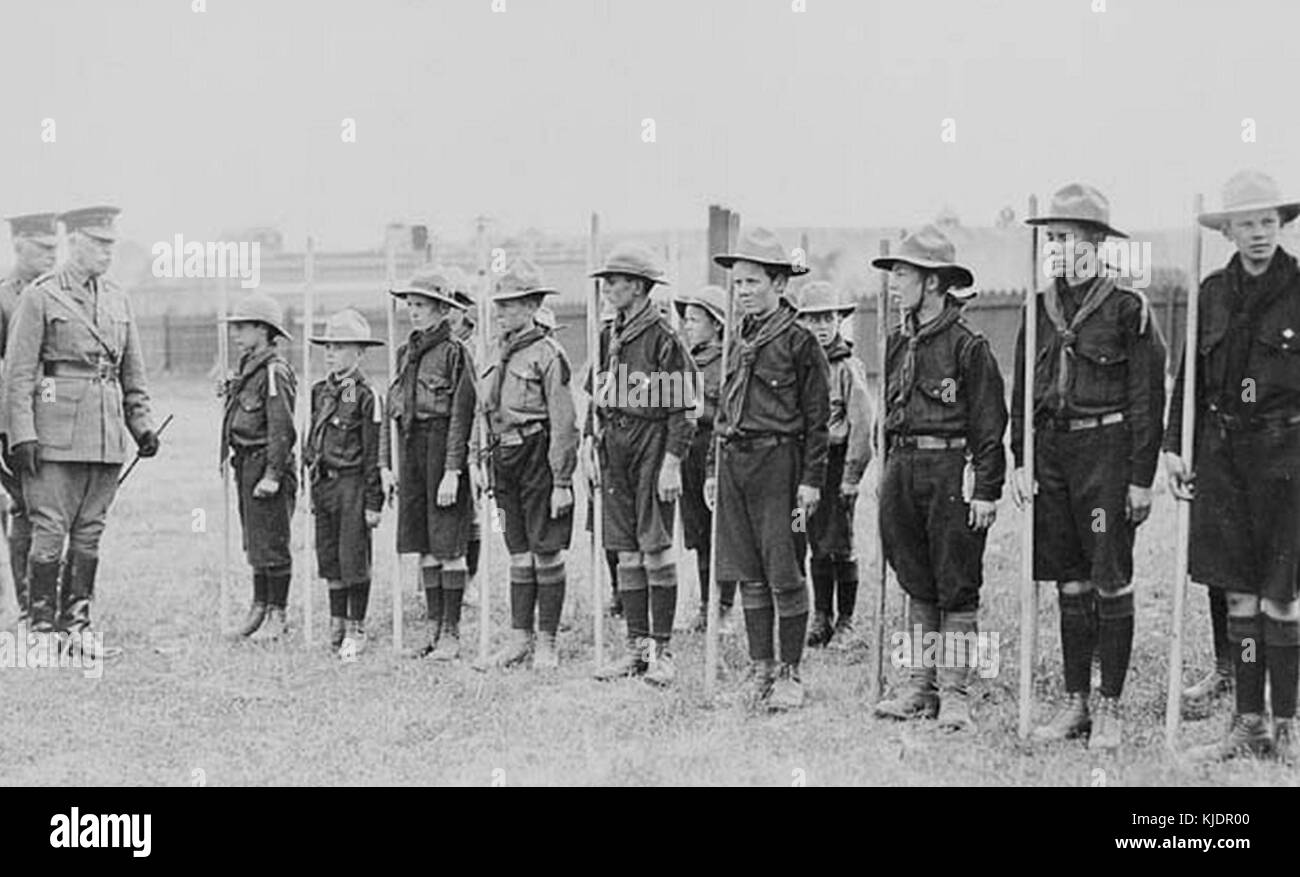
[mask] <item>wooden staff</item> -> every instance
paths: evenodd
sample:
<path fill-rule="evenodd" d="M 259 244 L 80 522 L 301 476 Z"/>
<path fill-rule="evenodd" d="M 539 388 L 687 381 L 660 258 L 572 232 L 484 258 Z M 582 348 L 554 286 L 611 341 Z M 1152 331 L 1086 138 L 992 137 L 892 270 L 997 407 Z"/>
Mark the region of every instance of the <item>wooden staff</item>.
<path fill-rule="evenodd" d="M 879 583 L 875 619 L 875 632 L 871 656 L 872 678 L 872 700 L 877 701 L 884 696 L 884 660 L 885 620 L 887 608 L 887 566 L 884 543 L 883 529 L 880 525 L 880 509 L 887 451 L 885 424 L 887 412 L 887 355 L 889 311 L 888 302 L 888 272 L 882 272 L 878 289 L 876 329 L 877 361 L 878 375 L 876 427 L 874 438 L 877 467 L 876 499 L 877 503 L 877 534 L 876 571 Z M 880 258 L 888 258 L 890 251 L 890 241 L 886 238 L 879 241 Z"/>
<path fill-rule="evenodd" d="M 220 460 L 223 496 L 223 550 L 222 569 L 219 588 L 217 618 L 218 630 L 225 631 L 226 610 L 230 587 L 232 542 L 231 501 L 231 470 L 229 458 Z M 220 278 L 219 283 L 219 303 L 217 349 L 219 376 L 224 388 L 229 378 L 229 329 L 226 321 L 228 314 L 228 290 L 226 278 Z M 226 400 L 223 395 L 223 429 L 225 428 L 224 415 Z"/>
<path fill-rule="evenodd" d="M 599 669 L 603 663 L 604 641 L 604 574 L 606 567 L 604 554 L 602 484 L 589 485 L 590 493 L 589 513 L 592 517 L 590 548 L 593 596 L 593 630 L 595 666 Z M 592 465 L 598 468 L 601 436 L 601 422 L 595 409 L 600 377 L 600 360 L 599 349 L 601 304 L 600 299 L 600 278 L 593 278 L 591 291 L 586 303 L 588 360 L 590 364 L 591 395 L 588 405 L 588 413 L 592 426 Z M 590 216 L 587 258 L 589 274 L 599 269 L 599 215 L 594 212 Z"/>
<path fill-rule="evenodd" d="M 712 698 L 715 689 L 719 656 L 720 597 L 718 579 L 718 548 L 720 476 L 722 450 L 720 437 L 716 431 L 712 439 L 714 462 L 712 477 L 714 485 L 714 499 L 711 517 L 709 592 L 707 607 L 704 688 L 706 698 Z M 727 268 L 725 278 L 726 300 L 722 342 L 720 390 L 719 407 L 723 404 L 729 364 L 729 355 L 735 319 L 732 271 Z M 726 210 L 726 253 L 734 252 L 738 238 L 740 215 Z M 715 424 L 720 412 L 715 413 Z M 712 253 L 708 261 L 713 264 Z"/>
<path fill-rule="evenodd" d="M 489 452 L 491 437 L 489 430 L 489 413 L 482 397 L 483 390 L 480 386 L 477 405 L 483 413 L 479 420 L 477 456 L 483 468 L 485 482 L 480 503 L 480 548 L 479 569 L 484 573 L 479 579 L 479 607 L 478 666 L 486 668 L 488 664 L 491 635 L 490 602 L 491 582 L 491 547 L 493 543 L 494 495 L 491 468 L 493 464 Z M 477 313 L 481 362 L 475 364 L 481 371 L 489 354 L 491 305 L 490 300 L 491 286 L 489 270 L 490 256 L 486 219 L 480 217 L 476 223 L 476 245 L 478 261 L 478 290 Z"/>
<path fill-rule="evenodd" d="M 1165 742 L 1172 750 L 1176 741 L 1181 714 L 1181 688 L 1185 597 L 1189 573 L 1190 523 L 1190 502 L 1178 501 L 1176 507 L 1176 528 L 1173 609 L 1165 725 Z M 1201 277 L 1202 239 L 1198 217 L 1203 211 L 1203 196 L 1199 194 L 1194 197 L 1193 216 L 1194 233 L 1186 310 L 1186 332 L 1183 350 L 1184 377 L 1181 420 L 1181 457 L 1189 473 L 1193 464 L 1196 392 L 1199 309 L 1199 285 Z"/>
<path fill-rule="evenodd" d="M 1018 732 L 1021 738 L 1026 738 L 1031 730 L 1033 695 L 1033 669 L 1036 658 L 1039 593 L 1038 582 L 1034 579 L 1035 455 L 1034 429 L 1035 393 L 1035 367 L 1037 356 L 1037 289 L 1039 273 L 1039 240 L 1037 226 L 1030 226 L 1031 251 L 1029 285 L 1026 293 L 1025 312 L 1022 418 L 1023 440 L 1022 456 L 1027 496 L 1023 505 L 1024 516 L 1021 523 L 1021 578 L 1022 582 L 1020 627 L 1021 645 L 1020 659 Z M 1032 219 L 1037 217 L 1037 198 L 1032 194 L 1029 199 L 1028 218 Z"/>
<path fill-rule="evenodd" d="M 300 418 L 300 440 L 305 449 L 312 423 L 311 408 L 310 336 L 313 326 L 313 297 L 315 244 L 312 236 L 307 237 L 304 266 L 302 358 L 302 388 L 297 401 Z M 312 597 L 314 578 L 311 572 L 313 566 L 312 547 L 314 541 L 310 497 L 310 483 L 305 488 L 305 501 L 301 504 L 303 527 L 302 547 L 299 565 L 304 574 L 301 597 L 303 609 L 305 646 L 313 646 L 313 622 Z"/>
<path fill-rule="evenodd" d="M 400 654 L 402 650 L 403 632 L 403 571 L 402 556 L 394 550 L 394 562 L 391 581 L 392 619 L 392 640 L 394 650 Z M 385 310 L 387 326 L 387 387 L 391 390 L 396 379 L 397 359 L 397 346 L 396 316 L 397 298 L 387 293 Z M 385 244 L 385 261 L 386 289 L 391 290 L 397 286 L 395 244 L 390 238 Z M 398 431 L 393 421 L 389 420 L 389 458 L 394 470 L 398 469 L 399 451 Z M 389 417 L 391 410 L 386 407 L 392 400 L 385 399 L 386 406 L 385 417 Z"/>

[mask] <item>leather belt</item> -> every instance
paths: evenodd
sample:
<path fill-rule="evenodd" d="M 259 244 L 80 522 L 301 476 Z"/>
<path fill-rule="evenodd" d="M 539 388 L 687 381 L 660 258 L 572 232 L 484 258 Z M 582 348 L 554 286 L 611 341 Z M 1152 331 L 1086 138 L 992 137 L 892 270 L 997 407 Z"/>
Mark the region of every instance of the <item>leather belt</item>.
<path fill-rule="evenodd" d="M 118 377 L 116 365 L 110 361 L 100 360 L 95 364 L 67 361 L 48 361 L 43 364 L 43 374 L 48 377 L 75 378 L 94 380 L 116 381 Z"/>
<path fill-rule="evenodd" d="M 1225 413 L 1212 404 L 1209 411 L 1216 418 L 1222 430 L 1235 431 L 1251 431 L 1300 425 L 1300 414 L 1281 417 L 1245 419 Z"/>
<path fill-rule="evenodd" d="M 759 435 L 739 435 L 722 438 L 722 444 L 730 450 L 755 450 L 769 448 L 796 441 L 796 437 L 779 434 L 761 434 Z"/>
<path fill-rule="evenodd" d="M 893 438 L 894 447 L 914 448 L 920 450 L 939 450 L 964 449 L 968 443 L 965 437 L 950 437 L 926 435 L 900 435 Z"/>
<path fill-rule="evenodd" d="M 543 432 L 546 428 L 546 421 L 534 421 L 523 426 L 506 430 L 496 435 L 496 444 L 503 446 L 510 447 L 522 445 L 527 437 Z"/>
<path fill-rule="evenodd" d="M 318 478 L 330 480 L 337 479 L 341 477 L 360 473 L 361 467 L 357 466 L 340 468 L 327 467 L 319 464 L 312 468 L 314 473 Z"/>
<path fill-rule="evenodd" d="M 1052 427 L 1057 430 L 1070 432 L 1086 430 L 1122 423 L 1125 419 L 1124 412 L 1113 412 L 1105 415 L 1081 418 L 1059 419 L 1052 421 Z"/>

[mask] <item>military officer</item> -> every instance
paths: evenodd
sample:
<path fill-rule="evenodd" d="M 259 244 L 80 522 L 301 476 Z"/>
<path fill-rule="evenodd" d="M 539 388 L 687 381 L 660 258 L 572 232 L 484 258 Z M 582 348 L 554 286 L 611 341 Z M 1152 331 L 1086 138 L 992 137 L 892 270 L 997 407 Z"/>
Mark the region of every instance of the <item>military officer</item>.
<path fill-rule="evenodd" d="M 128 434 L 143 457 L 156 455 L 160 443 L 152 421 L 140 340 L 128 297 L 106 274 L 117 237 L 114 206 L 71 210 L 60 217 L 68 234 L 69 260 L 61 269 L 38 277 L 21 296 L 11 332 L 6 367 L 10 385 L 7 396 L 9 438 L 33 532 L 29 563 L 30 616 L 36 636 L 49 637 L 56 629 L 67 633 L 69 650 L 98 651 L 97 638 L 89 636 L 100 541 L 122 463 L 129 457 Z"/>
<path fill-rule="evenodd" d="M 1108 237 L 1128 237 L 1110 225 L 1109 201 L 1094 188 L 1074 182 L 1054 193 L 1048 215 L 1027 222 L 1046 227 L 1051 281 L 1039 296 L 1035 384 L 1032 388 L 1036 436 L 1035 485 L 1027 484 L 1023 467 L 1012 474 L 1012 496 L 1020 506 L 1034 489 L 1034 579 L 1057 581 L 1066 702 L 1050 722 L 1034 730 L 1035 739 L 1047 741 L 1089 736 L 1090 749 L 1115 749 L 1124 735 L 1118 706 L 1130 660 L 1134 630 L 1133 547 L 1136 529 L 1150 513 L 1151 491 L 1163 427 L 1165 349 L 1151 322 L 1146 298 L 1125 286 L 1106 263 L 1101 248 Z M 1012 420 L 1012 448 L 1019 468 L 1023 466 L 1024 328 L 1018 337 Z M 1088 703 L 1094 650 L 1101 660 L 1101 691 L 1094 725 Z"/>
<path fill-rule="evenodd" d="M 1273 178 L 1249 169 L 1232 177 L 1224 187 L 1222 210 L 1200 215 L 1200 224 L 1223 233 L 1237 248 L 1226 266 L 1206 277 L 1200 286 L 1197 351 L 1194 474 L 1181 457 L 1184 370 L 1181 366 L 1174 391 L 1164 448 L 1173 491 L 1181 499 L 1191 499 L 1190 578 L 1225 596 L 1227 616 L 1217 653 L 1227 652 L 1235 677 L 1235 710 L 1225 739 L 1191 751 L 1192 758 L 1215 760 L 1270 754 L 1291 763 L 1298 757 L 1295 721 L 1300 647 L 1300 276 L 1297 258 L 1277 244 L 1280 230 L 1300 214 L 1300 199 L 1285 198 Z M 1265 678 L 1269 681 L 1273 722 L 1270 734 L 1265 707 Z"/>
<path fill-rule="evenodd" d="M 15 260 L 9 275 L 0 281 L 0 359 L 7 359 L 6 340 L 16 312 L 20 294 L 35 278 L 51 270 L 55 261 L 57 242 L 57 213 L 38 213 L 9 217 Z M 0 481 L 10 498 L 9 548 L 11 568 L 19 614 L 18 623 L 23 626 L 27 619 L 27 563 L 32 533 L 22 497 L 21 483 L 13 468 L 7 444 L 3 451 L 7 465 L 0 473 Z M 7 406 L 0 404 L 0 434 L 8 434 L 4 424 Z"/>

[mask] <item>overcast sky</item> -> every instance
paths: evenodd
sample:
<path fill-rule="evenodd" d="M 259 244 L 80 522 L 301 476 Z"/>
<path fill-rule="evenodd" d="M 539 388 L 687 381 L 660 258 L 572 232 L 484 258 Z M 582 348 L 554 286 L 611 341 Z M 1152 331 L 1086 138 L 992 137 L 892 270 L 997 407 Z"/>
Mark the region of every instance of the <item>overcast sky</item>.
<path fill-rule="evenodd" d="M 389 220 L 426 220 L 448 238 L 466 237 L 475 214 L 492 213 L 508 230 L 530 225 L 580 236 L 592 209 L 613 229 L 702 226 L 710 201 L 737 208 L 747 223 L 793 226 L 916 224 L 950 204 L 967 224 L 989 224 L 1004 204 L 1023 214 L 1026 196 L 1079 178 L 1111 195 L 1115 223 L 1128 229 L 1183 224 L 1198 188 L 1216 202 L 1223 179 L 1242 166 L 1272 171 L 1292 193 L 1300 191 L 1300 66 L 1294 59 L 1300 7 L 1294 0 L 1105 0 L 1106 12 L 1092 11 L 1098 0 L 807 0 L 802 14 L 787 0 L 506 0 L 504 13 L 492 12 L 492 0 L 207 0 L 207 12 L 193 13 L 190 0 L 5 0 L 0 6 L 1 213 L 107 202 L 123 206 L 122 231 L 144 244 L 180 233 L 203 240 L 251 223 L 279 225 L 295 250 L 310 228 L 327 249 L 374 246 Z M 1242 143 L 1244 118 L 1255 119 L 1258 142 Z M 54 119 L 56 142 L 42 143 L 42 119 Z M 941 142 L 941 124 L 955 119 L 956 143 Z M 356 143 L 340 139 L 345 117 L 356 122 Z M 641 140 L 646 119 L 654 119 L 656 143 Z"/>

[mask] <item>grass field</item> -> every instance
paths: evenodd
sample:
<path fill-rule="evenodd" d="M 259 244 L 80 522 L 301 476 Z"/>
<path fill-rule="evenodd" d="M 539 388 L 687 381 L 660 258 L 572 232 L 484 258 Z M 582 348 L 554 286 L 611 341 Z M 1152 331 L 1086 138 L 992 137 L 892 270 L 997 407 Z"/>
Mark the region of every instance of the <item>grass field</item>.
<path fill-rule="evenodd" d="M 391 651 L 392 521 L 381 526 L 370 630 L 373 649 L 354 664 L 340 663 L 321 642 L 327 612 L 323 585 L 313 585 L 317 646 L 302 646 L 301 570 L 295 570 L 291 642 L 273 647 L 227 644 L 217 626 L 222 549 L 220 481 L 217 476 L 218 409 L 206 382 L 161 380 L 154 387 L 155 411 L 176 413 L 159 458 L 141 463 L 117 500 L 103 544 L 96 619 L 109 644 L 126 649 L 93 680 L 74 669 L 0 669 L 0 782 L 5 784 L 314 785 L 369 784 L 451 785 L 692 784 L 791 785 L 1296 785 L 1300 776 L 1267 762 L 1192 768 L 1166 753 L 1162 734 L 1173 554 L 1173 507 L 1164 493 L 1140 535 L 1137 560 L 1138 632 L 1125 701 L 1127 745 L 1114 757 L 1093 756 L 1079 742 L 1038 748 L 1015 737 L 1018 619 L 1016 513 L 1005 500 L 987 552 L 982 628 L 999 634 L 1001 673 L 975 685 L 977 732 L 960 738 L 944 736 L 929 723 L 891 724 L 869 716 L 866 651 L 808 654 L 803 672 L 810 703 L 794 716 L 750 716 L 730 700 L 745 665 L 743 636 L 723 644 L 729 676 L 715 705 L 706 704 L 702 684 L 702 637 L 681 633 L 676 640 L 680 683 L 665 693 L 634 680 L 602 685 L 590 680 L 592 641 L 585 533 L 577 533 L 569 565 L 571 629 L 561 635 L 561 670 L 545 677 L 525 671 L 477 673 L 465 661 L 453 668 L 400 660 Z M 1043 588 L 1036 694 L 1040 719 L 1060 690 L 1055 596 Z M 1189 599 L 1187 677 L 1209 665 L 1209 628 L 1204 590 L 1193 588 Z M 491 582 L 497 642 L 505 619 L 504 559 L 499 549 L 482 582 Z M 1206 742 L 1221 733 L 1225 716 L 1184 725 L 1183 743 Z M 230 625 L 248 597 L 248 572 L 240 561 L 225 618 Z M 867 577 L 859 603 L 858 630 L 870 630 L 875 588 Z M 478 612 L 468 611 L 462 634 L 470 658 L 477 641 Z M 410 589 L 403 598 L 407 630 L 419 619 L 422 600 Z M 861 546 L 870 545 L 871 504 L 863 501 L 858 512 Z M 890 596 L 887 629 L 900 627 L 903 601 L 895 590 Z M 683 563 L 683 588 L 694 588 L 693 563 Z M 606 643 L 621 635 L 610 623 Z"/>

